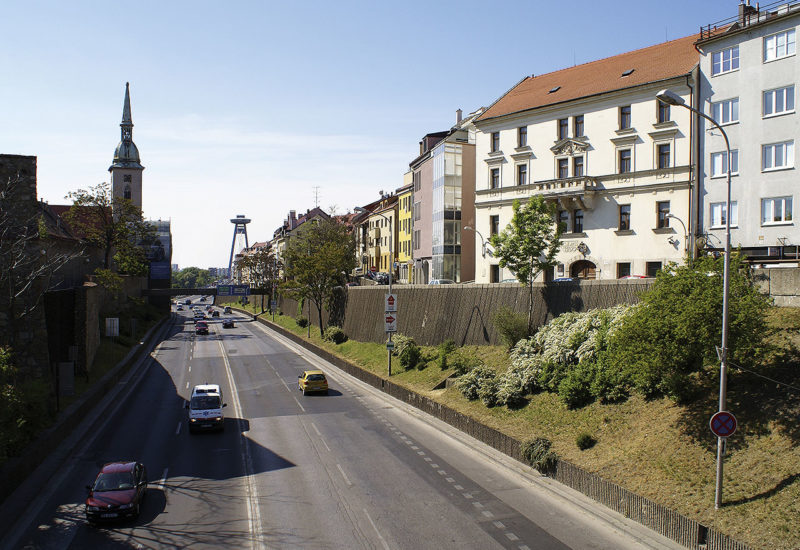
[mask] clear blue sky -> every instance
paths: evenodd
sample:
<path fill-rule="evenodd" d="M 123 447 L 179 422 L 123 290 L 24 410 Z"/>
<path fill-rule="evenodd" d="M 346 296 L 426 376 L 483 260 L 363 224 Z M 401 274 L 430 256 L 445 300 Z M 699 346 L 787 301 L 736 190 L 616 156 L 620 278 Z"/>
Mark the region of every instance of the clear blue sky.
<path fill-rule="evenodd" d="M 227 266 L 233 227 L 228 220 L 240 213 L 253 219 L 247 231 L 251 242 L 268 240 L 290 210 L 304 211 L 314 206 L 314 186 L 319 186 L 319 207 L 344 213 L 399 187 L 424 133 L 450 129 L 460 107 L 466 113 L 490 104 L 526 75 L 544 73 L 696 33 L 701 26 L 735 15 L 739 0 L 629 0 L 540 2 L 466 1 L 247 1 L 4 2 L 0 26 L 0 153 L 37 155 L 39 197 L 53 204 L 67 204 L 66 193 L 110 180 L 108 170 L 119 138 L 125 81 L 130 81 L 135 140 L 144 166 L 144 216 L 173 220 L 173 262 L 183 267 Z"/>

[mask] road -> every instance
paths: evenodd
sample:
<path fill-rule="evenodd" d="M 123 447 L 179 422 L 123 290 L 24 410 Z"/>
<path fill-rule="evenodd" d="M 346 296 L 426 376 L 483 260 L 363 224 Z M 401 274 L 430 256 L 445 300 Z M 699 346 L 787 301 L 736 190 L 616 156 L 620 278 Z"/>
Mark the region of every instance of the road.
<path fill-rule="evenodd" d="M 210 335 L 195 335 L 189 312 L 176 312 L 165 336 L 124 398 L 51 479 L 36 501 L 22 515 L 10 547 L 35 549 L 136 548 L 328 548 L 421 549 L 426 548 L 589 549 L 681 548 L 676 544 L 595 505 L 437 421 L 357 381 L 253 321 L 235 314 L 236 328 L 222 329 L 220 316 L 209 320 Z M 88 526 L 83 519 L 84 490 L 104 462 L 134 458 L 146 464 L 150 485 L 138 520 L 97 527 Z M 188 434 L 184 405 L 194 384 L 220 383 L 227 404 L 224 433 Z M 304 396 L 297 389 L 297 375 L 305 369 L 322 367 L 329 376 L 330 395 Z"/>

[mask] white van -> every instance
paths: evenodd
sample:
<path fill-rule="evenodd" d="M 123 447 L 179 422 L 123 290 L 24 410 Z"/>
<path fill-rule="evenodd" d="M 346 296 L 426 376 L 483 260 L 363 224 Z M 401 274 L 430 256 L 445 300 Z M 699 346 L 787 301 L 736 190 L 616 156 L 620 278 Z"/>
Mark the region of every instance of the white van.
<path fill-rule="evenodd" d="M 223 402 L 222 393 L 219 385 L 215 384 L 194 385 L 190 400 L 187 404 L 188 412 L 188 425 L 190 434 L 200 430 L 224 430 L 224 421 L 223 408 L 228 405 Z"/>

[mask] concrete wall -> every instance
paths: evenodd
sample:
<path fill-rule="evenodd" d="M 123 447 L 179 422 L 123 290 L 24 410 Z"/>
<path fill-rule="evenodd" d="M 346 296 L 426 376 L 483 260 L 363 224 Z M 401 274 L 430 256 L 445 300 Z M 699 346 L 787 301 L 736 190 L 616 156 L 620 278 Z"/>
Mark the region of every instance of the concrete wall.
<path fill-rule="evenodd" d="M 800 269 L 794 268 L 770 268 L 768 269 L 758 269 L 754 270 L 754 274 L 757 284 L 762 292 L 769 295 L 773 298 L 774 305 L 780 307 L 800 307 Z"/>

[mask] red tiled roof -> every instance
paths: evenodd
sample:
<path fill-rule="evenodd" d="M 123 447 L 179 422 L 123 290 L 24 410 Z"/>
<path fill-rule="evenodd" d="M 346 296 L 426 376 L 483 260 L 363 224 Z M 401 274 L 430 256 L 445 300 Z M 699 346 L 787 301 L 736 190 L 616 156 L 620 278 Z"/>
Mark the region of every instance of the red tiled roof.
<path fill-rule="evenodd" d="M 699 55 L 693 46 L 699 35 L 692 35 L 683 38 L 557 71 L 524 79 L 486 110 L 477 120 L 482 121 L 518 112 L 653 82 L 660 81 L 689 74 L 698 63 Z M 626 76 L 621 75 L 632 68 L 633 72 Z"/>

